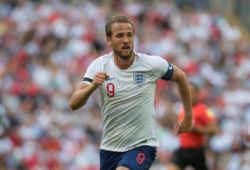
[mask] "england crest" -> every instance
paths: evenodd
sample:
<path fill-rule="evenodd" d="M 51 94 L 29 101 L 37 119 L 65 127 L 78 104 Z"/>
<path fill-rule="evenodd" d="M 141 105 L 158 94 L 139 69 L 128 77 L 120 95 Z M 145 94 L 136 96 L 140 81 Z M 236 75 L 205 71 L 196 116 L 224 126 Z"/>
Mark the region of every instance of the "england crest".
<path fill-rule="evenodd" d="M 145 77 L 144 73 L 139 72 L 135 72 L 134 74 L 133 72 L 133 79 L 135 84 L 138 85 L 143 85 L 145 82 Z"/>

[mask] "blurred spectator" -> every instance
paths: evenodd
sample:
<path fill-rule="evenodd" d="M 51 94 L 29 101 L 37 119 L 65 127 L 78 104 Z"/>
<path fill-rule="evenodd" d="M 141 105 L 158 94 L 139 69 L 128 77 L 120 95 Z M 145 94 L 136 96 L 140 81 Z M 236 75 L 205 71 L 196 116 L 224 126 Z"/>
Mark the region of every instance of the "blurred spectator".
<path fill-rule="evenodd" d="M 188 75 L 197 78 L 202 87 L 201 94 L 204 101 L 216 113 L 222 133 L 212 138 L 209 144 L 211 153 L 215 158 L 209 156 L 209 162 L 214 170 L 233 169 L 246 169 L 250 166 L 249 151 L 250 100 L 249 96 L 250 90 L 250 44 L 242 40 L 242 35 L 238 28 L 229 24 L 227 20 L 220 14 L 206 10 L 209 5 L 206 1 L 186 1 L 195 8 L 178 8 L 184 1 L 176 1 L 177 5 L 170 0 L 140 1 L 105 1 L 76 0 L 66 1 L 55 0 L 51 1 L 36 0 L 5 0 L 0 3 L 0 87 L 1 99 L 0 108 L 4 108 L 5 115 L 10 119 L 11 127 L 10 133 L 0 140 L 0 155 L 4 155 L 4 161 L 8 169 L 38 169 L 97 170 L 99 165 L 98 150 L 102 127 L 97 95 L 93 96 L 84 109 L 71 113 L 68 106 L 68 101 L 74 85 L 84 73 L 86 68 L 94 58 L 109 50 L 105 45 L 105 34 L 103 30 L 106 17 L 110 15 L 113 7 L 133 18 L 137 26 L 135 48 L 139 53 L 142 49 L 148 53 L 160 55 L 184 69 Z M 171 135 L 169 121 L 162 121 L 166 118 L 171 118 L 171 113 L 177 113 L 180 105 L 178 93 L 166 84 L 158 83 L 159 87 L 157 92 L 156 103 L 157 117 L 163 125 L 159 129 L 159 135 L 162 140 L 157 161 L 152 170 L 161 170 L 170 158 L 173 150 L 179 145 L 176 137 Z M 165 140 L 170 140 L 172 145 L 167 145 Z"/>
<path fill-rule="evenodd" d="M 180 147 L 173 153 L 172 160 L 168 168 L 170 170 L 175 170 L 184 169 L 189 166 L 193 167 L 196 170 L 201 170 L 199 169 L 205 170 L 210 169 L 207 164 L 206 153 L 206 148 L 207 142 L 210 137 L 219 133 L 220 131 L 215 115 L 212 110 L 203 103 L 200 98 L 200 87 L 195 83 L 191 81 L 190 86 L 192 97 L 193 120 L 193 124 L 190 132 L 183 134 L 179 135 Z M 178 116 L 178 120 L 181 121 L 184 115 L 183 109 Z"/>

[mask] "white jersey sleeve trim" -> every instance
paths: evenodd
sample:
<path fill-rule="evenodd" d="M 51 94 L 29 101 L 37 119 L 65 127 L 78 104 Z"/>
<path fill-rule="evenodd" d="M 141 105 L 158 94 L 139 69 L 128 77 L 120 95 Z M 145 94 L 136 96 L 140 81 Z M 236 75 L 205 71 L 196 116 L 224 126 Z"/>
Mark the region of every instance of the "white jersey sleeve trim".
<path fill-rule="evenodd" d="M 103 66 L 103 57 L 101 57 L 103 56 L 99 57 L 92 62 L 87 69 L 87 70 L 83 78 L 83 82 L 88 83 L 86 84 L 90 84 L 93 81 L 94 77 L 95 76 L 97 72 L 101 72 L 103 67 L 102 64 Z"/>

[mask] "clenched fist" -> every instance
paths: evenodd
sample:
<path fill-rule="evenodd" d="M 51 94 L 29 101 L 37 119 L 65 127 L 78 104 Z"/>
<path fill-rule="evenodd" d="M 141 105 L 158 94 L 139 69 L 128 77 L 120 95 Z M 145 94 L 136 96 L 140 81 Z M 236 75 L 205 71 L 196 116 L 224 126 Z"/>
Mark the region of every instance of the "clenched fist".
<path fill-rule="evenodd" d="M 97 88 L 101 85 L 102 85 L 104 81 L 107 81 L 105 80 L 109 77 L 106 72 L 100 72 L 96 73 L 96 74 L 93 80 L 92 85 L 96 88 Z"/>

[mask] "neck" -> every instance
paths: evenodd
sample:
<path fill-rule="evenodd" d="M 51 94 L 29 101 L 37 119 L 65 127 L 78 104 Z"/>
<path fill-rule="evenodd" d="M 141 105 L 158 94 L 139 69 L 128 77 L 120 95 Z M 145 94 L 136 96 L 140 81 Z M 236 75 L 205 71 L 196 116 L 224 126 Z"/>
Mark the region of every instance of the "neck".
<path fill-rule="evenodd" d="M 115 53 L 114 56 L 114 61 L 118 68 L 119 67 L 121 69 L 128 69 L 133 63 L 135 58 L 135 54 L 133 52 L 130 57 L 127 59 L 123 59 L 117 55 Z"/>

